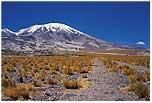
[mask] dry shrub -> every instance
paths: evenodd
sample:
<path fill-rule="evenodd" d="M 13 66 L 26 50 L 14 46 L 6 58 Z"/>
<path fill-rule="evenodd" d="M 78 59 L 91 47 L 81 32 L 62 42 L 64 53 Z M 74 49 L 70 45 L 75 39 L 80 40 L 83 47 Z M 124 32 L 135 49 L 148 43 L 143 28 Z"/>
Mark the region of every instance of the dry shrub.
<path fill-rule="evenodd" d="M 115 67 L 112 67 L 108 69 L 110 70 L 108 71 L 113 72 L 117 72 L 119 69 Z"/>
<path fill-rule="evenodd" d="M 150 68 L 150 62 L 147 62 L 147 68 Z"/>
<path fill-rule="evenodd" d="M 74 66 L 73 70 L 75 71 L 73 72 L 79 72 L 81 70 L 79 66 Z"/>
<path fill-rule="evenodd" d="M 87 74 L 83 74 L 82 77 L 83 78 L 87 78 Z"/>
<path fill-rule="evenodd" d="M 129 71 L 129 75 L 135 75 L 136 73 L 136 72 L 135 68 L 130 68 Z"/>
<path fill-rule="evenodd" d="M 138 81 L 138 77 L 135 73 L 135 75 L 129 75 L 129 81 L 130 83 L 134 83 L 134 82 Z"/>
<path fill-rule="evenodd" d="M 18 95 L 19 91 L 18 92 L 17 88 L 13 87 L 7 87 L 9 88 L 5 88 L 4 93 L 5 95 L 10 97 L 15 100 L 18 98 L 19 94 Z"/>
<path fill-rule="evenodd" d="M 126 69 L 130 69 L 130 66 L 127 65 L 123 65 L 123 68 Z"/>
<path fill-rule="evenodd" d="M 144 98 L 148 100 L 149 100 L 150 93 L 150 89 L 149 91 L 148 87 L 147 87 L 140 81 L 138 81 L 134 83 L 129 85 L 129 90 L 135 92 L 140 98 Z"/>
<path fill-rule="evenodd" d="M 40 80 L 42 81 L 46 80 L 45 79 L 46 74 L 44 70 L 39 73 L 40 75 Z"/>
<path fill-rule="evenodd" d="M 129 67 L 123 69 L 123 73 L 126 75 L 134 75 L 135 73 L 135 69 L 133 68 L 127 68 Z"/>
<path fill-rule="evenodd" d="M 123 74 L 128 75 L 129 74 L 129 70 L 125 68 L 123 70 Z"/>
<path fill-rule="evenodd" d="M 64 87 L 66 87 L 68 89 L 78 89 L 79 87 L 79 81 L 77 80 L 67 80 L 65 81 L 64 82 Z"/>
<path fill-rule="evenodd" d="M 6 87 L 11 86 L 12 86 L 12 84 L 11 80 L 8 79 L 4 79 L 3 77 L 2 82 L 2 86 L 6 88 Z"/>
<path fill-rule="evenodd" d="M 89 71 L 88 67 L 83 67 L 82 69 L 81 67 L 80 73 L 88 73 Z"/>
<path fill-rule="evenodd" d="M 9 87 L 4 90 L 4 94 L 7 96 L 11 97 L 12 99 L 17 100 L 20 96 L 24 96 L 22 97 L 27 100 L 28 98 L 29 100 L 29 92 L 26 88 L 26 87 L 19 85 L 20 86 L 13 87 Z"/>
<path fill-rule="evenodd" d="M 33 89 L 33 85 L 29 83 L 27 84 L 22 83 L 18 83 L 17 85 L 16 83 L 16 88 L 20 89 L 24 89 L 28 91 L 32 91 Z"/>
<path fill-rule="evenodd" d="M 33 85 L 29 83 L 27 85 L 26 83 L 26 88 L 28 91 L 32 91 L 33 89 Z"/>
<path fill-rule="evenodd" d="M 34 81 L 33 83 L 35 87 L 41 87 L 42 83 L 41 85 L 41 82 L 37 81 Z"/>
<path fill-rule="evenodd" d="M 54 71 L 59 71 L 59 67 L 57 63 L 57 65 L 52 63 L 50 66 L 51 66 L 51 70 Z"/>
<path fill-rule="evenodd" d="M 48 81 L 48 85 L 49 84 L 55 85 L 59 82 L 55 79 L 49 79 Z"/>
<path fill-rule="evenodd" d="M 71 68 L 64 68 L 64 74 L 71 75 L 75 74 L 74 73 L 74 69 L 73 71 Z"/>
<path fill-rule="evenodd" d="M 93 69 L 93 67 L 91 66 L 87 66 L 87 70 L 90 71 L 94 70 Z"/>
<path fill-rule="evenodd" d="M 144 72 L 143 76 L 142 74 L 142 79 L 144 82 L 149 81 L 150 81 L 150 72 L 146 72 L 148 71 Z"/>
<path fill-rule="evenodd" d="M 122 65 L 118 65 L 119 71 L 120 72 L 124 71 L 123 70 Z"/>

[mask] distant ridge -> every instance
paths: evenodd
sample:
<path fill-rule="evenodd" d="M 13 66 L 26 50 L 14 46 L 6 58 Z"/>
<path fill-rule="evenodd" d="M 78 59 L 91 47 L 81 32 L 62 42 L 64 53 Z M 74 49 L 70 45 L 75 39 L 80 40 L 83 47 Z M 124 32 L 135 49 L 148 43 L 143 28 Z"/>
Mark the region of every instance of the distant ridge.
<path fill-rule="evenodd" d="M 2 29 L 2 50 L 20 51 L 25 52 L 44 51 L 52 52 L 55 51 L 78 51 L 87 49 L 88 50 L 113 50 L 111 49 L 122 50 L 131 49 L 131 47 L 127 46 L 118 45 L 105 41 L 101 39 L 98 39 L 80 31 L 73 28 L 67 25 L 59 23 L 47 23 L 49 24 L 39 25 L 34 25 L 27 28 L 22 29 L 17 32 L 14 32 L 8 29 Z"/>

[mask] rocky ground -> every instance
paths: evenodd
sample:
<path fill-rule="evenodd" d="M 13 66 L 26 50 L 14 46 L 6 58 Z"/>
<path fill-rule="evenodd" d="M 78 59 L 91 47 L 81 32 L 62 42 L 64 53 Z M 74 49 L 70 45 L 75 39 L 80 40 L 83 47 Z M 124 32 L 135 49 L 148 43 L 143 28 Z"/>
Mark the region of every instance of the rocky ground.
<path fill-rule="evenodd" d="M 137 95 L 135 93 L 131 92 L 127 93 L 128 94 L 123 94 L 120 90 L 121 87 L 125 87 L 127 86 L 129 81 L 127 76 L 124 75 L 120 73 L 116 73 L 108 72 L 105 66 L 97 59 L 95 61 L 94 71 L 89 73 L 88 76 L 88 78 L 92 83 L 89 88 L 88 88 L 84 90 L 76 91 L 72 90 L 64 93 L 61 97 L 60 100 L 73 101 L 128 101 L 145 100 L 143 99 L 139 99 Z"/>
<path fill-rule="evenodd" d="M 134 101 L 145 100 L 142 98 L 143 99 L 138 98 L 138 97 L 135 93 L 131 92 L 126 93 L 122 93 L 122 91 L 120 91 L 120 87 L 121 88 L 128 86 L 129 81 L 127 76 L 120 73 L 108 72 L 108 69 L 97 59 L 95 59 L 94 62 L 93 71 L 89 72 L 88 74 L 88 78 L 84 78 L 88 81 L 89 87 L 87 84 L 85 88 L 75 89 L 67 89 L 61 85 L 47 85 L 40 87 L 34 89 L 31 93 L 31 99 L 29 100 L 40 101 Z M 2 95 L 2 100 L 10 100 L 10 99 Z"/>
<path fill-rule="evenodd" d="M 38 101 L 54 101 L 59 100 L 59 97 L 63 95 L 63 88 L 61 86 L 55 85 L 52 85 L 48 86 L 34 90 L 36 91 L 32 93 L 32 97 L 31 100 Z"/>

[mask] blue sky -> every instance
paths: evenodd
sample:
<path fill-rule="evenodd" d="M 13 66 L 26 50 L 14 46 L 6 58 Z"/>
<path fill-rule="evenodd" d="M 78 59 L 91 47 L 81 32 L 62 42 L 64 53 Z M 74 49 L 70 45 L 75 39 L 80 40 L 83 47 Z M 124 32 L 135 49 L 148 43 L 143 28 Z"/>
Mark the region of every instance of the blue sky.
<path fill-rule="evenodd" d="M 137 45 L 142 45 L 147 48 L 151 47 L 150 46 L 150 3 L 148 2 L 2 2 L 2 28 L 7 28 L 13 31 L 17 31 L 20 29 L 28 27 L 35 24 L 44 24 L 54 22 L 63 23 L 68 25 L 81 31 L 89 34 L 92 36 L 112 42 L 118 44 L 129 45 L 133 46 L 139 44 Z M 144 44 L 136 43 L 138 42 L 144 42 Z"/>

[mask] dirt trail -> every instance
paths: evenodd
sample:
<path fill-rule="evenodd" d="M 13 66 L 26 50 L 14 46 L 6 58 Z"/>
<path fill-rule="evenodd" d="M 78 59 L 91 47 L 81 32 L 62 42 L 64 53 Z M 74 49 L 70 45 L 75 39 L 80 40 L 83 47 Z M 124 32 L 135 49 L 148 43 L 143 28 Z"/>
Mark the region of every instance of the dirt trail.
<path fill-rule="evenodd" d="M 60 100 L 78 101 L 89 101 L 87 100 L 94 101 L 126 101 L 139 100 L 138 96 L 133 93 L 128 93 L 130 94 L 126 95 L 120 92 L 119 89 L 120 87 L 124 87 L 128 85 L 128 77 L 120 73 L 114 73 L 108 72 L 105 66 L 97 59 L 95 59 L 94 64 L 95 64 L 94 69 L 94 71 L 93 71 L 88 74 L 88 78 L 92 83 L 92 85 L 88 88 L 80 92 L 77 92 L 73 90 L 70 90 L 73 92 L 69 93 L 65 93 Z"/>

